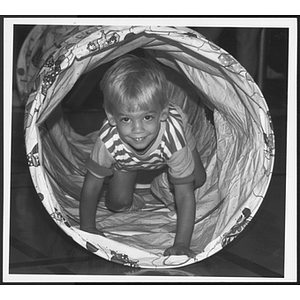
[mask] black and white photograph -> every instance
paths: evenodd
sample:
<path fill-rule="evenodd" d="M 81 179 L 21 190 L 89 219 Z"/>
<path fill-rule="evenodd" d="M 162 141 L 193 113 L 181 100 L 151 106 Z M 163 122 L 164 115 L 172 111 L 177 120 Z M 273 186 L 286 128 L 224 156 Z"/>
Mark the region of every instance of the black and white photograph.
<path fill-rule="evenodd" d="M 294 282 L 297 267 L 296 246 L 297 222 L 296 176 L 297 64 L 297 19 L 290 17 L 184 17 L 176 18 L 150 17 L 65 17 L 49 18 L 45 17 L 8 17 L 3 19 L 4 78 L 3 119 L 4 181 L 3 216 L 3 282 L 12 283 L 78 282 L 119 283 L 224 282 Z"/>

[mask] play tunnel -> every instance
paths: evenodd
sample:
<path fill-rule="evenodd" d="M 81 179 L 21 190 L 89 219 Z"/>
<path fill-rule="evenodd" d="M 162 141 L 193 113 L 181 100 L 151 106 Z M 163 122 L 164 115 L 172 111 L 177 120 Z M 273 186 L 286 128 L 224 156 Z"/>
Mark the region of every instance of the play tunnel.
<path fill-rule="evenodd" d="M 41 26 L 34 27 L 27 37 L 20 52 L 16 71 L 18 91 L 25 104 L 25 140 L 28 164 L 34 186 L 41 202 L 55 223 L 78 244 L 104 259 L 128 266 L 144 268 L 175 268 L 198 262 L 218 252 L 239 235 L 256 214 L 265 196 L 272 174 L 275 150 L 273 129 L 268 107 L 261 91 L 246 70 L 228 53 L 192 29 L 180 27 L 138 26 Z M 172 100 L 184 110 L 188 117 L 197 143 L 197 147 L 207 174 L 207 182 L 195 191 L 196 201 L 196 216 L 191 248 L 197 255 L 195 259 L 183 255 L 175 256 L 163 256 L 164 250 L 173 244 L 176 228 L 176 213 L 170 211 L 150 194 L 149 185 L 156 174 L 140 172 L 135 192 L 145 199 L 146 206 L 141 211 L 124 213 L 113 213 L 105 207 L 101 193 L 96 216 L 97 227 L 105 233 L 106 237 L 83 232 L 79 227 L 79 197 L 86 171 L 85 164 L 103 121 L 102 96 L 99 83 L 106 69 L 118 58 L 128 53 L 155 59 L 161 64 L 170 83 Z"/>

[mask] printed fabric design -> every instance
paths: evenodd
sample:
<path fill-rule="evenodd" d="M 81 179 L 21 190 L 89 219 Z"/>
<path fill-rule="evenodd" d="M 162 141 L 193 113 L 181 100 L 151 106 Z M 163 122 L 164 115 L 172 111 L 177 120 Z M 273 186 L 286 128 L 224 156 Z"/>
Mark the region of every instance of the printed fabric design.
<path fill-rule="evenodd" d="M 234 239 L 236 238 L 238 234 L 242 232 L 243 230 L 248 224 L 252 218 L 251 215 L 251 211 L 249 208 L 245 208 L 242 212 L 242 214 L 237 221 L 235 225 L 231 228 L 229 232 L 225 233 L 222 240 L 222 247 L 224 247 L 228 244 Z"/>

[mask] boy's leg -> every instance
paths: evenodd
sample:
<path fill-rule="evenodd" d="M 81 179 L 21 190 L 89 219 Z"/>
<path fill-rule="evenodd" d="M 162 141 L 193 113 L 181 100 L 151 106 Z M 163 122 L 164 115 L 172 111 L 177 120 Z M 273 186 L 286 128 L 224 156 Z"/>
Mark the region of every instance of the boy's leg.
<path fill-rule="evenodd" d="M 151 184 L 151 188 L 150 186 L 151 191 L 154 195 L 156 197 L 161 201 L 168 207 L 170 211 L 175 211 L 175 201 L 174 196 L 172 191 L 173 187 L 169 181 L 168 178 L 167 172 L 162 173 L 156 177 L 154 179 Z"/>
<path fill-rule="evenodd" d="M 206 179 L 206 172 L 202 163 L 201 159 L 197 150 L 196 148 L 196 146 L 192 152 L 195 164 L 195 171 L 194 169 L 195 175 L 195 179 L 194 188 L 196 189 L 200 187 L 205 183 Z"/>
<path fill-rule="evenodd" d="M 135 186 L 137 172 L 125 172 L 114 170 L 114 175 L 109 179 L 108 184 L 108 188 L 105 199 L 105 202 L 108 209 L 117 212 L 126 211 L 130 209 L 132 205 L 133 199 L 133 194 Z"/>

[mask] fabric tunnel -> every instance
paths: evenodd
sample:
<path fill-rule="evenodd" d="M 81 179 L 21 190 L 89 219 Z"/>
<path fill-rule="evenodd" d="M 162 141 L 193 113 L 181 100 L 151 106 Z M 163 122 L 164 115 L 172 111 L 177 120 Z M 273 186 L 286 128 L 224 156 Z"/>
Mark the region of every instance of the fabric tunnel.
<path fill-rule="evenodd" d="M 55 26 L 39 25 L 34 27 L 23 44 L 17 63 L 17 83 L 20 95 L 25 103 L 25 142 L 29 168 L 34 186 L 45 208 L 56 224 L 77 243 L 104 259 L 132 267 L 149 268 L 171 268 L 184 266 L 201 261 L 219 251 L 239 235 L 256 214 L 265 196 L 272 175 L 275 149 L 273 128 L 267 104 L 259 88 L 244 68 L 228 53 L 192 29 L 180 27 L 124 26 Z M 105 233 L 106 237 L 85 232 L 79 229 L 79 199 L 85 173 L 85 162 L 93 146 L 97 132 L 102 125 L 104 114 L 102 108 L 90 110 L 86 124 L 92 124 L 83 135 L 72 127 L 72 117 L 77 119 L 77 123 L 84 123 L 81 106 L 93 86 L 97 89 L 103 73 L 114 60 L 128 52 L 156 59 L 163 66 L 170 84 L 173 99 L 187 114 L 197 142 L 197 147 L 207 174 L 206 183 L 196 191 L 196 217 L 191 249 L 198 255 L 194 259 L 183 255 L 175 256 L 163 256 L 164 250 L 173 244 L 176 227 L 176 213 L 170 211 L 150 193 L 149 186 L 152 174 L 146 175 L 141 172 L 135 191 L 145 199 L 146 207 L 139 212 L 113 213 L 106 209 L 101 194 L 96 216 L 97 226 Z M 72 103 L 79 108 L 72 115 Z M 101 91 L 99 99 L 93 99 L 101 105 Z"/>

